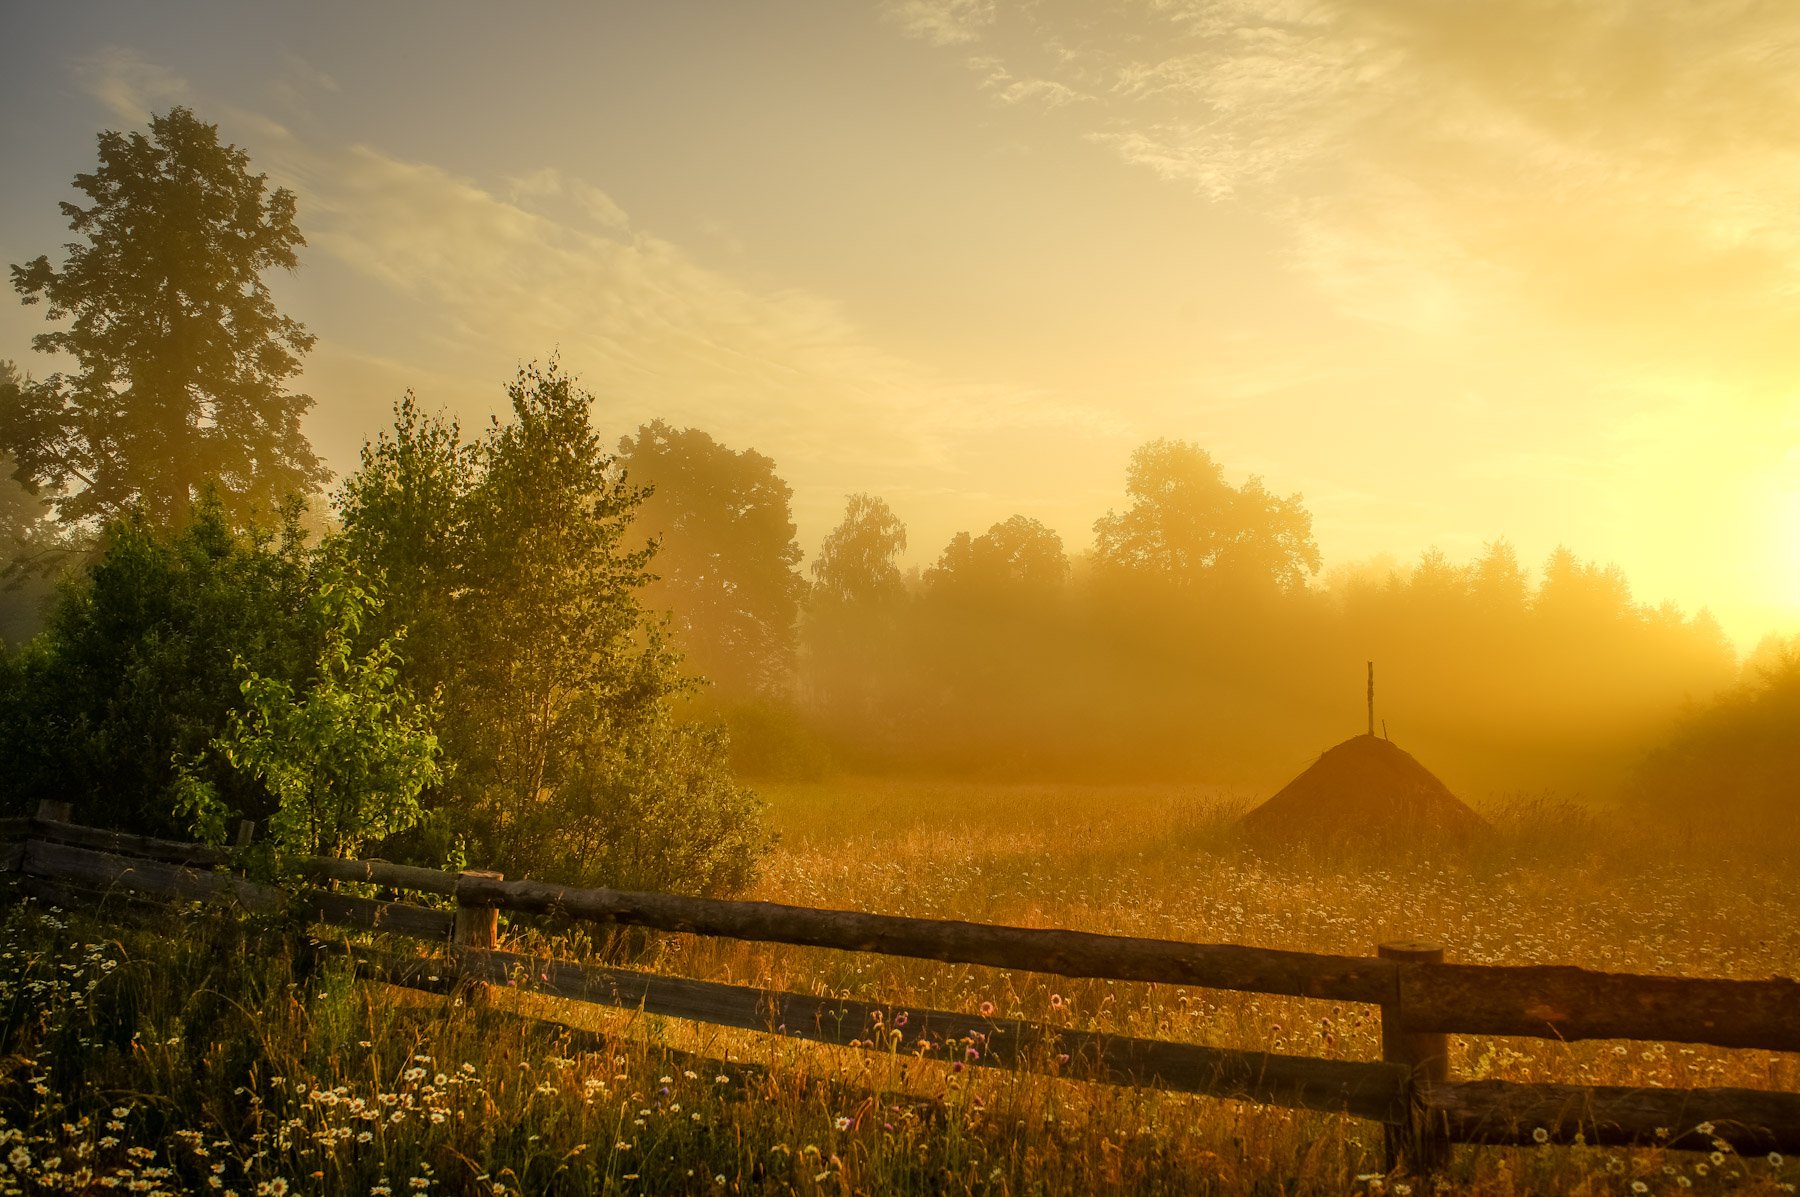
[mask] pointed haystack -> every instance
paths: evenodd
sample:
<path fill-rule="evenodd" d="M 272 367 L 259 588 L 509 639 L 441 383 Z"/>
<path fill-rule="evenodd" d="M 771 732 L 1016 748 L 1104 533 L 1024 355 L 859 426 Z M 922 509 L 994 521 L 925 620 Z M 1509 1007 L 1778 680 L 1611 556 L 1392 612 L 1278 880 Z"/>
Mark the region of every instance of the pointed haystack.
<path fill-rule="evenodd" d="M 1431 840 L 1469 840 L 1488 828 L 1484 820 L 1458 799 L 1440 780 L 1408 753 L 1389 741 L 1366 733 L 1334 746 L 1284 788 L 1245 816 L 1240 825 L 1250 839 L 1266 844 L 1363 840 L 1398 835 Z"/>

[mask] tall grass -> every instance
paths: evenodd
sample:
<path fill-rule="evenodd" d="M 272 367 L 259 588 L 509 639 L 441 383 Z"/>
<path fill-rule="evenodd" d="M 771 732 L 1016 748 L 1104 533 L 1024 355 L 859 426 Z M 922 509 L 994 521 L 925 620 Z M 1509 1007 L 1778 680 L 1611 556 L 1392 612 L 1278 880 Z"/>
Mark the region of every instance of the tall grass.
<path fill-rule="evenodd" d="M 1401 1193 L 1418 1182 L 1380 1175 L 1379 1130 L 1352 1119 L 943 1064 L 912 1048 L 853 1052 L 497 991 L 482 1003 L 359 982 L 344 956 L 317 948 L 293 927 L 251 924 L 198 911 L 145 926 L 55 913 L 30 903 L 7 911 L 0 933 L 0 1191 L 300 1193 Z M 1745 839 L 1691 829 L 1682 836 L 1538 798 L 1495 808 L 1495 839 L 1460 858 L 1260 859 L 1235 847 L 1229 825 L 1244 796 L 1200 788 L 1032 786 L 855 781 L 777 787 L 769 794 L 783 841 L 754 896 L 808 904 L 1359 954 L 1392 937 L 1440 941 L 1452 959 L 1734 976 L 1792 975 L 1800 961 L 1800 864 L 1791 832 Z M 982 1008 L 1088 1028 L 1352 1059 L 1379 1058 L 1375 1012 L 1353 1005 L 1061 978 L 850 954 L 663 936 L 639 963 L 662 971 L 919 1007 Z M 1790 1191 L 1800 1174 L 1787 1162 L 1640 1149 L 1459 1149 L 1442 1183 L 1482 1193 Z M 1457 1038 L 1452 1069 L 1462 1076 L 1609 1083 L 1800 1087 L 1793 1056 L 1665 1045 Z"/>

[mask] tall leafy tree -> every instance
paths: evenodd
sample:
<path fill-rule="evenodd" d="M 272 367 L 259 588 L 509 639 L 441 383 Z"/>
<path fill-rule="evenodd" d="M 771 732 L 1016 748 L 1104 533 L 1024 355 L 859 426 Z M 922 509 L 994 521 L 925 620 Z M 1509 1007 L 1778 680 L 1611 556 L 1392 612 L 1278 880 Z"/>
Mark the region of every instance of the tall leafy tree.
<path fill-rule="evenodd" d="M 657 419 L 621 440 L 619 460 L 630 480 L 650 487 L 636 514 L 638 530 L 656 539 L 655 580 L 643 593 L 646 605 L 671 610 L 687 667 L 714 682 L 726 696 L 777 695 L 788 688 L 793 671 L 799 607 L 807 587 L 797 568 L 801 555 L 791 511 L 791 488 L 776 474 L 773 460 L 752 449 L 733 451 L 699 429 L 678 430 Z"/>
<path fill-rule="evenodd" d="M 44 303 L 48 318 L 67 325 L 34 337 L 36 350 L 70 355 L 80 369 L 8 391 L 0 415 L 0 448 L 11 453 L 25 479 L 53 493 L 58 516 L 67 524 L 104 520 L 136 506 L 156 526 L 176 524 L 205 487 L 216 486 L 230 521 L 240 523 L 255 509 L 271 515 L 283 497 L 312 488 L 327 477 L 299 426 L 313 400 L 287 389 L 314 337 L 277 310 L 263 276 L 270 269 L 293 270 L 304 240 L 295 224 L 295 196 L 251 172 L 246 151 L 219 141 L 218 129 L 181 107 L 152 118 L 148 132 L 100 134 L 98 168 L 73 181 L 88 203 L 60 205 L 75 235 L 59 269 L 45 256 L 12 268 L 12 282 L 26 304 Z"/>
<path fill-rule="evenodd" d="M 1003 600 L 1052 594 L 1068 579 L 1069 565 L 1060 536 L 1037 520 L 1016 514 L 977 537 L 958 532 L 935 565 L 925 571 L 924 581 L 933 594 L 976 600 Z"/>
<path fill-rule="evenodd" d="M 675 722 L 669 700 L 687 687 L 676 658 L 637 597 L 648 579 L 653 548 L 633 546 L 632 521 L 643 492 L 626 479 L 590 423 L 592 398 L 555 363 L 524 368 L 507 390 L 511 412 L 470 445 L 452 423 L 422 415 L 410 397 L 400 405 L 394 430 L 364 451 L 362 470 L 346 481 L 340 503 L 346 546 L 360 570 L 389 578 L 387 621 L 411 625 L 405 681 L 418 693 L 441 692 L 439 731 L 454 776 L 430 799 L 474 855 L 508 869 L 631 887 L 723 891 L 743 884 L 768 841 L 755 797 L 732 782 L 725 761 L 726 743 L 718 730 Z"/>
<path fill-rule="evenodd" d="M 825 538 L 812 567 L 815 581 L 806 629 L 808 685 L 813 702 L 829 723 L 847 724 L 881 722 L 878 712 L 886 682 L 895 675 L 901 649 L 897 629 L 906 585 L 896 560 L 908 541 L 905 527 L 883 499 L 861 492 L 848 497 L 844 518 Z"/>
<path fill-rule="evenodd" d="M 1127 471 L 1127 491 L 1132 503 L 1123 513 L 1110 512 L 1096 522 L 1096 562 L 1105 569 L 1190 589 L 1210 584 L 1237 587 L 1268 585 L 1284 590 L 1297 589 L 1322 563 L 1312 532 L 1312 519 L 1298 495 L 1281 498 L 1267 491 L 1260 478 L 1252 477 L 1241 487 L 1232 487 L 1211 455 L 1189 442 L 1158 439 L 1135 450 Z"/>
<path fill-rule="evenodd" d="M 896 599 L 902 594 L 904 582 L 896 560 L 907 544 L 906 528 L 883 500 L 863 492 L 848 497 L 843 521 L 827 535 L 812 566 L 815 582 L 815 595 L 822 603 L 842 605 L 876 605 Z"/>

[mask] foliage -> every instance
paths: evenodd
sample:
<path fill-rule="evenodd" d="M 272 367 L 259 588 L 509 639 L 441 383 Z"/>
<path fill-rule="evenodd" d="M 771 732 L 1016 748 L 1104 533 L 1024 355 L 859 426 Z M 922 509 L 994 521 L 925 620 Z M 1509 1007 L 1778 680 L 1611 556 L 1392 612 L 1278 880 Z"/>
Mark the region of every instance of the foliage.
<path fill-rule="evenodd" d="M 906 529 L 882 499 L 861 493 L 848 496 L 844 518 L 824 539 L 812 568 L 815 580 L 805 631 L 807 698 L 828 729 L 847 747 L 850 740 L 861 739 L 865 750 L 901 731 L 884 706 L 889 681 L 905 671 L 900 630 L 905 614 L 905 585 L 896 560 L 906 545 Z"/>
<path fill-rule="evenodd" d="M 0 784 L 7 809 L 21 813 L 46 794 L 72 800 L 82 821 L 154 834 L 185 834 L 175 803 L 187 785 L 175 762 L 200 759 L 242 698 L 235 660 L 261 676 L 299 683 L 316 659 L 316 630 L 310 607 L 311 565 L 296 505 L 288 505 L 279 530 L 233 531 L 221 502 L 209 495 L 197 503 L 183 527 L 173 533 L 153 527 L 139 515 L 112 522 L 86 569 L 64 581 L 44 634 L 7 658 L 0 708 Z M 265 818 L 274 807 L 266 788 L 210 759 L 196 771 L 225 808 L 243 817 Z"/>
<path fill-rule="evenodd" d="M 312 598 L 324 639 L 313 677 L 301 688 L 284 678 L 261 675 L 239 663 L 243 706 L 232 712 L 226 732 L 211 744 L 231 765 L 262 782 L 279 803 L 267 823 L 275 844 L 291 852 L 352 857 L 365 842 L 379 842 L 420 822 L 419 793 L 444 779 L 431 704 L 420 704 L 398 679 L 400 659 L 394 635 L 363 653 L 352 648 L 366 611 L 379 606 L 379 600 L 333 569 L 317 585 Z"/>
<path fill-rule="evenodd" d="M 12 283 L 27 304 L 45 303 L 47 318 L 69 324 L 34 337 L 35 349 L 73 356 L 80 370 L 5 390 L 0 411 L 0 443 L 32 483 L 53 493 L 58 517 L 69 525 L 111 519 L 137 506 L 152 526 L 171 526 L 206 486 L 215 486 L 232 521 L 273 512 L 282 499 L 322 481 L 325 474 L 299 426 L 312 399 L 283 389 L 314 340 L 300 325 L 277 312 L 262 274 L 273 268 L 292 270 L 304 241 L 295 224 L 295 196 L 251 172 L 245 151 L 219 142 L 217 129 L 180 106 L 151 120 L 149 134 L 101 133 L 98 168 L 74 179 L 90 205 L 61 205 L 76 235 L 59 270 L 45 256 L 12 268 Z"/>
<path fill-rule="evenodd" d="M 1729 811 L 1735 823 L 1794 817 L 1800 786 L 1800 636 L 1767 638 L 1745 664 L 1743 682 L 1712 703 L 1690 710 L 1644 760 L 1633 777 L 1632 794 L 1643 803 L 1666 812 L 1710 819 Z"/>
<path fill-rule="evenodd" d="M 507 390 L 512 415 L 467 445 L 455 424 L 421 415 L 410 397 L 399 406 L 394 429 L 364 450 L 362 470 L 345 482 L 341 502 L 347 552 L 359 570 L 399 578 L 387 620 L 416 629 L 404 675 L 418 691 L 442 691 L 440 734 L 456 775 L 431 798 L 479 858 L 516 870 L 554 871 L 562 879 L 615 881 L 618 874 L 668 886 L 711 888 L 738 884 L 767 842 L 753 795 L 728 781 L 723 738 L 673 723 L 669 701 L 688 687 L 661 632 L 638 605 L 652 550 L 627 548 L 627 538 L 642 492 L 626 481 L 590 424 L 591 398 L 554 362 L 524 368 Z M 662 837 L 659 866 L 633 840 L 651 829 Z M 625 787 L 633 790 L 640 824 L 621 823 Z"/>
<path fill-rule="evenodd" d="M 20 478 L 20 468 L 8 453 L 0 452 L 0 520 L 0 556 L 8 569 L 37 542 L 44 536 L 48 505 L 27 478 Z M 0 422 L 5 422 L 8 413 L 16 411 L 21 401 L 21 390 L 35 384 L 19 374 L 16 364 L 9 360 L 0 359 Z"/>
<path fill-rule="evenodd" d="M 1126 489 L 1133 503 L 1122 513 L 1110 513 L 1095 522 L 1097 564 L 1106 569 L 1191 590 L 1206 585 L 1294 590 L 1320 568 L 1320 554 L 1312 535 L 1311 518 L 1296 494 L 1283 499 L 1270 494 L 1257 476 L 1236 489 L 1225 481 L 1222 468 L 1205 451 L 1186 441 L 1155 440 L 1135 450 L 1129 463 Z"/>
<path fill-rule="evenodd" d="M 43 613 L 52 589 L 51 578 L 57 567 L 69 564 L 76 554 L 77 546 L 54 526 L 50 504 L 20 472 L 16 463 L 6 451 L 0 449 L 0 644 L 21 644 L 43 628 Z M 21 376 L 14 362 L 0 359 L 0 422 L 18 408 L 20 389 L 35 385 Z"/>
<path fill-rule="evenodd" d="M 677 430 L 657 419 L 621 440 L 619 462 L 628 478 L 651 488 L 637 509 L 636 528 L 656 540 L 655 579 L 641 595 L 645 606 L 671 610 L 687 668 L 715 683 L 724 698 L 780 694 L 792 686 L 798 609 L 807 587 L 796 567 L 801 557 L 791 511 L 791 488 L 775 474 L 774 461 L 752 449 L 733 451 L 698 429 Z"/>
<path fill-rule="evenodd" d="M 1039 521 L 1016 514 L 973 540 L 967 532 L 957 533 L 935 565 L 924 572 L 924 580 L 931 594 L 977 602 L 1003 601 L 1024 596 L 1053 596 L 1068 579 L 1069 565 L 1060 536 Z"/>
<path fill-rule="evenodd" d="M 891 603 L 903 594 L 903 581 L 895 559 L 907 547 L 906 529 L 882 499 L 865 493 L 849 495 L 843 520 L 825 538 L 812 568 L 815 580 L 815 598 L 819 603 L 846 606 Z"/>

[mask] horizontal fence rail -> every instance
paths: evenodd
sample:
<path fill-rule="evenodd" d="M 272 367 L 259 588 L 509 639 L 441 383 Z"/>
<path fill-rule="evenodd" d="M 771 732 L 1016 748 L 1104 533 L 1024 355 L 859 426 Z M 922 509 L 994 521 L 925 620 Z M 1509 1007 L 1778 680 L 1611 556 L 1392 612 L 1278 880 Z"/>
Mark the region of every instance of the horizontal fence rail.
<path fill-rule="evenodd" d="M 327 888 L 343 882 L 455 898 L 455 910 L 356 896 L 325 888 L 282 889 L 231 874 L 234 851 L 73 825 L 48 803 L 50 818 L 0 820 L 0 871 L 16 872 L 25 893 L 61 900 L 109 893 L 147 902 L 223 899 L 251 911 L 422 940 L 451 950 L 441 961 L 370 949 L 358 964 L 367 976 L 417 988 L 499 983 L 600 1005 L 849 1047 L 915 1051 L 929 1060 L 1042 1071 L 1077 1079 L 1228 1097 L 1364 1117 L 1388 1126 L 1389 1153 L 1424 1171 L 1441 1161 L 1449 1143 L 1644 1143 L 1709 1151 L 1718 1138 L 1740 1151 L 1800 1151 L 1800 1094 L 1727 1088 L 1598 1087 L 1457 1080 L 1447 1075 L 1447 1033 L 1512 1035 L 1564 1040 L 1614 1038 L 1800 1052 L 1800 984 L 1791 979 L 1729 980 L 1618 974 L 1568 967 L 1444 964 L 1441 951 L 1425 945 L 1385 945 L 1379 957 L 1343 956 L 590 888 L 360 860 L 305 858 L 292 871 Z M 622 968 L 542 960 L 496 949 L 499 910 L 673 932 L 971 964 L 1076 977 L 1163 983 L 1379 1005 L 1386 1058 L 1380 1062 L 1335 1061 L 1171 1042 L 663 976 Z"/>
<path fill-rule="evenodd" d="M 1008 927 L 965 922 L 604 889 L 580 889 L 536 882 L 464 876 L 454 891 L 460 903 L 709 936 L 866 952 L 1087 978 L 1167 983 L 1364 1003 L 1390 1002 L 1396 994 L 1397 970 L 1382 960 L 1223 945 L 1210 945 L 1062 930 Z"/>
<path fill-rule="evenodd" d="M 995 1019 L 917 1007 L 887 1005 L 663 976 L 634 970 L 550 960 L 494 950 L 460 950 L 452 968 L 416 957 L 371 953 L 364 957 L 372 976 L 416 987 L 433 978 L 488 981 L 595 1004 L 836 1045 L 916 1054 L 947 1063 L 1049 1071 L 1083 1080 L 1241 1098 L 1285 1107 L 1347 1113 L 1377 1121 L 1398 1121 L 1407 1107 L 1410 1070 L 1395 1064 L 1334 1061 L 1101 1034 L 1015 1019 Z"/>

